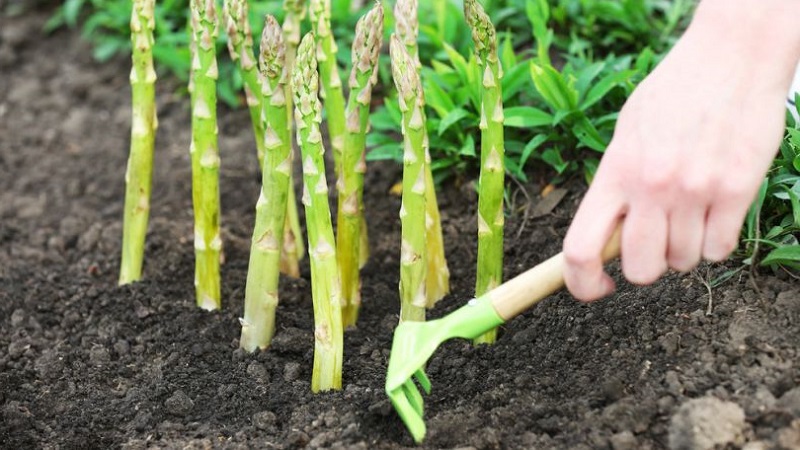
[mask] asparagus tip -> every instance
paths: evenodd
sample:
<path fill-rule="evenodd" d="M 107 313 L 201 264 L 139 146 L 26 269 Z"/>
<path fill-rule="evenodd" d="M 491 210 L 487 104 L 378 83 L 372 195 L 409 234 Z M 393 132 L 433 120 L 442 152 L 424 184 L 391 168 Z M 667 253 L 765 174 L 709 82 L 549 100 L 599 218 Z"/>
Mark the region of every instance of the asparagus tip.
<path fill-rule="evenodd" d="M 352 46 L 352 60 L 353 64 L 351 80 L 359 73 L 374 72 L 377 70 L 377 64 L 382 44 L 383 32 L 384 12 L 382 4 L 376 1 L 374 6 L 367 14 L 360 18 L 356 26 L 356 31 L 354 40 Z"/>
<path fill-rule="evenodd" d="M 272 14 L 265 17 L 265 23 L 261 38 L 260 53 L 259 61 L 262 73 L 269 78 L 274 78 L 280 75 L 284 69 L 285 55 L 285 48 L 281 26 Z"/>
<path fill-rule="evenodd" d="M 397 0 L 394 9 L 394 13 L 396 22 L 395 26 L 396 32 L 402 41 L 407 45 L 415 45 L 418 33 L 419 24 L 418 21 L 418 0 Z"/>
<path fill-rule="evenodd" d="M 476 0 L 464 0 L 464 12 L 466 20 L 471 30 L 476 53 L 479 57 L 483 57 L 496 54 L 496 30 L 481 4 Z"/>
<path fill-rule="evenodd" d="M 401 41 L 397 34 L 393 34 L 390 43 L 390 56 L 392 68 L 392 72 L 395 84 L 402 98 L 406 100 L 416 97 L 420 89 L 420 81 L 414 64 L 405 46 Z"/>

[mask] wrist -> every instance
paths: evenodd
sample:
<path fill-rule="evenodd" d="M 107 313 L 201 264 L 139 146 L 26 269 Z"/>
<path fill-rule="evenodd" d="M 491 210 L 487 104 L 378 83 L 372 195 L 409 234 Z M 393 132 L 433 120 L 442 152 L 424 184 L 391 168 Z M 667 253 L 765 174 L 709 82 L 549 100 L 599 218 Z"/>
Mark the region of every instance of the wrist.
<path fill-rule="evenodd" d="M 717 47 L 720 52 L 735 52 L 736 56 L 751 64 L 759 66 L 766 72 L 773 73 L 780 76 L 782 82 L 789 83 L 800 56 L 800 27 L 796 25 L 800 14 L 800 0 L 703 0 L 698 6 L 693 20 L 687 32 Z"/>

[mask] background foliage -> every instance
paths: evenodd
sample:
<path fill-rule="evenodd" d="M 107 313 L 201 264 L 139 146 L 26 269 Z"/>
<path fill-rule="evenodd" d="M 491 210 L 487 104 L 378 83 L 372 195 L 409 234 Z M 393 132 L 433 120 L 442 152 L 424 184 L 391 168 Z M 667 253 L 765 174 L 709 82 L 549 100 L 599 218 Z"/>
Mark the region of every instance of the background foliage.
<path fill-rule="evenodd" d="M 533 166 L 547 167 L 549 183 L 556 184 L 572 176 L 581 176 L 589 183 L 616 124 L 617 112 L 634 88 L 660 60 L 684 29 L 696 0 L 482 0 L 497 28 L 500 40 L 506 122 L 506 166 L 509 176 L 526 182 Z M 479 113 L 477 64 L 472 54 L 470 33 L 462 19 L 462 0 L 420 0 L 420 47 L 434 172 L 438 181 L 450 178 L 474 179 L 478 165 Z M 800 269 L 800 200 L 800 127 L 788 116 L 786 138 L 744 226 L 740 253 L 745 266 L 758 264 L 789 269 Z M 93 43 L 94 55 L 101 62 L 130 52 L 128 25 L 131 0 L 65 0 L 45 28 L 49 32 L 65 26 L 80 28 L 84 37 Z M 189 63 L 187 30 L 188 0 L 161 0 L 157 2 L 155 59 L 160 74 L 187 80 Z M 391 82 L 388 55 L 383 54 L 377 99 L 386 99 L 373 113 L 373 133 L 369 134 L 370 160 L 401 159 L 398 134 L 401 120 Z M 354 0 L 332 0 L 334 34 L 337 39 L 342 70 L 350 64 L 349 50 L 356 22 L 370 2 Z M 220 33 L 220 98 L 232 107 L 242 103 L 241 79 L 227 55 L 224 33 Z M 281 0 L 250 0 L 251 20 L 256 37 L 260 34 L 263 15 L 269 13 L 282 20 Z M 392 30 L 391 0 L 387 2 L 386 33 Z"/>

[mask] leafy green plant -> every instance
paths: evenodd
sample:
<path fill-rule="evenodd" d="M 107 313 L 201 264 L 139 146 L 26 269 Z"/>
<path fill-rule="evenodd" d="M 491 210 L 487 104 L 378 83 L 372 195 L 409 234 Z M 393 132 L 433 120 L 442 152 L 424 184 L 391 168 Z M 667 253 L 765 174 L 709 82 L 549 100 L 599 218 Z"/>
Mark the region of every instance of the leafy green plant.
<path fill-rule="evenodd" d="M 72 28 L 80 27 L 82 36 L 93 44 L 93 56 L 100 61 L 106 61 L 115 56 L 131 54 L 128 25 L 131 9 L 131 0 L 65 0 L 63 4 L 48 21 L 45 26 L 45 31 L 51 32 L 65 26 Z M 174 75 L 183 83 L 188 82 L 190 69 L 190 33 L 188 28 L 189 8 L 189 0 L 161 0 L 156 2 L 155 13 L 155 43 L 152 49 L 156 70 Z M 234 64 L 225 54 L 226 35 L 222 33 L 216 46 L 218 54 L 220 80 L 218 84 L 218 97 L 227 104 L 233 106 L 241 104 L 242 80 Z M 260 36 L 264 16 L 269 13 L 281 19 L 283 15 L 280 2 L 262 1 L 251 2 L 250 15 L 250 23 L 254 24 L 253 32 Z"/>
<path fill-rule="evenodd" d="M 775 268 L 780 267 L 800 270 L 800 204 L 800 128 L 795 124 L 787 127 L 785 137 L 781 144 L 779 153 L 760 188 L 756 199 L 748 212 L 743 231 L 743 254 L 745 264 L 766 266 Z"/>

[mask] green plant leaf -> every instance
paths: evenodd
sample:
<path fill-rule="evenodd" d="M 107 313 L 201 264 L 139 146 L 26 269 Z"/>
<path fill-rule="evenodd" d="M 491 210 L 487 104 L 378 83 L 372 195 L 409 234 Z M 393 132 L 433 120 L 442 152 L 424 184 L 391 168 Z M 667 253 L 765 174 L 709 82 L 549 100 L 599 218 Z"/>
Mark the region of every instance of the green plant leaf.
<path fill-rule="evenodd" d="M 528 75 L 528 64 L 526 60 L 508 69 L 507 69 L 502 80 L 502 88 L 503 102 L 508 104 L 509 100 L 518 98 L 520 91 L 527 87 L 530 79 Z"/>
<path fill-rule="evenodd" d="M 590 89 L 581 103 L 580 108 L 582 110 L 586 110 L 606 96 L 611 90 L 630 80 L 637 72 L 633 70 L 623 70 L 625 71 L 613 72 L 603 77 Z"/>
<path fill-rule="evenodd" d="M 64 22 L 70 27 L 75 27 L 77 24 L 78 17 L 80 13 L 85 2 L 85 0 L 66 0 L 63 6 Z"/>
<path fill-rule="evenodd" d="M 519 160 L 519 165 L 524 168 L 528 160 L 539 147 L 548 140 L 548 135 L 544 134 L 538 134 L 527 143 L 523 150 Z"/>
<path fill-rule="evenodd" d="M 574 81 L 571 83 L 560 73 L 556 69 L 549 65 L 543 66 L 532 61 L 530 66 L 531 74 L 536 89 L 550 107 L 557 111 L 572 111 L 576 108 L 578 94 L 574 87 Z"/>
<path fill-rule="evenodd" d="M 438 134 L 441 136 L 445 132 L 452 126 L 457 123 L 461 120 L 470 115 L 469 112 L 461 108 L 455 108 L 445 115 L 441 120 L 438 127 Z"/>
<path fill-rule="evenodd" d="M 505 115 L 504 125 L 508 127 L 523 128 L 530 128 L 539 126 L 550 125 L 553 121 L 553 117 L 550 113 L 534 107 L 525 106 L 504 108 L 504 117 Z"/>
<path fill-rule="evenodd" d="M 476 145 L 472 136 L 473 135 L 467 135 L 464 143 L 458 153 L 462 156 L 477 157 L 476 149 Z"/>
<path fill-rule="evenodd" d="M 367 161 L 389 160 L 402 160 L 402 150 L 400 144 L 396 142 L 388 143 L 374 147 L 367 153 L 366 158 Z"/>
<path fill-rule="evenodd" d="M 779 247 L 773 250 L 761 260 L 760 265 L 764 266 L 779 265 L 786 265 L 792 267 L 800 267 L 800 245 L 790 245 Z"/>
<path fill-rule="evenodd" d="M 558 174 L 562 173 L 566 170 L 570 163 L 564 161 L 560 151 L 555 148 L 549 148 L 542 153 L 542 160 L 548 164 L 555 169 Z"/>
<path fill-rule="evenodd" d="M 756 198 L 750 207 L 747 214 L 745 223 L 746 235 L 748 239 L 756 239 L 758 235 L 758 226 L 760 214 L 765 201 L 769 184 L 769 180 L 765 179 L 762 183 L 757 194 Z"/>
<path fill-rule="evenodd" d="M 575 122 L 572 131 L 581 143 L 594 150 L 600 152 L 604 152 L 607 145 L 606 141 L 602 138 L 592 123 L 584 116 Z"/>

